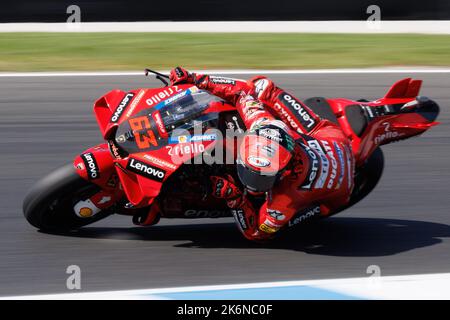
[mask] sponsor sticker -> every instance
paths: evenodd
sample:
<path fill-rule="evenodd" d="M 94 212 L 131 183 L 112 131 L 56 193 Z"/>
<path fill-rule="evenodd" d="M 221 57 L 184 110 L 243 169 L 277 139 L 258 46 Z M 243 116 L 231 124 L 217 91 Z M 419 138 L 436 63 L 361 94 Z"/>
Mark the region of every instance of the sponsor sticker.
<path fill-rule="evenodd" d="M 155 122 L 160 135 L 165 136 L 167 136 L 167 132 L 159 111 L 156 111 L 152 113 L 152 117 Z"/>
<path fill-rule="evenodd" d="M 383 133 L 375 137 L 374 142 L 376 144 L 380 144 L 387 140 L 394 139 L 398 137 L 399 137 L 399 133 L 394 131 L 395 132 L 390 132 Z"/>
<path fill-rule="evenodd" d="M 259 110 L 260 111 L 264 111 L 264 106 L 259 102 L 253 99 L 253 97 L 249 96 L 248 96 L 241 99 L 240 102 L 243 105 L 242 110 L 244 114 L 248 117 L 252 114 Z"/>
<path fill-rule="evenodd" d="M 277 97 L 282 103 L 285 106 L 291 111 L 291 113 L 295 115 L 307 132 L 311 131 L 315 127 L 317 123 L 312 114 L 310 114 L 306 107 L 303 106 L 300 102 L 290 95 L 285 92 L 283 92 Z"/>
<path fill-rule="evenodd" d="M 259 79 L 261 80 L 257 80 L 254 84 L 255 88 L 255 92 L 259 98 L 267 87 L 269 83 L 270 82 L 266 79 Z"/>
<path fill-rule="evenodd" d="M 185 135 L 175 136 L 176 137 L 172 136 L 169 138 L 169 143 L 181 144 L 186 143 L 192 142 L 213 141 L 217 140 L 217 135 L 215 134 L 203 134 L 201 135 L 197 135 L 189 136 Z"/>
<path fill-rule="evenodd" d="M 267 112 L 264 110 L 256 110 L 258 111 L 253 110 L 250 114 L 247 114 L 247 120 L 250 120 L 258 116 L 261 116 Z"/>
<path fill-rule="evenodd" d="M 266 167 L 270 166 L 271 163 L 270 160 L 266 159 L 267 158 L 253 156 L 249 156 L 247 159 L 247 162 L 251 165 L 257 167 Z"/>
<path fill-rule="evenodd" d="M 313 149 L 302 143 L 299 143 L 302 145 L 310 159 L 310 163 L 311 165 L 308 172 L 305 182 L 304 181 L 300 187 L 302 189 L 304 189 L 311 190 L 313 185 L 317 178 L 318 173 L 320 164 L 319 161 L 319 157 Z"/>
<path fill-rule="evenodd" d="M 94 213 L 92 209 L 87 207 L 82 207 L 78 212 L 78 216 L 84 218 L 92 217 Z"/>
<path fill-rule="evenodd" d="M 155 181 L 162 182 L 166 174 L 166 171 L 162 169 L 153 166 L 147 163 L 145 163 L 133 158 L 131 158 L 128 162 L 126 168 L 130 171 L 150 179 Z"/>
<path fill-rule="evenodd" d="M 264 225 L 265 224 L 270 227 L 277 229 L 277 230 L 283 226 L 281 225 L 273 222 L 269 219 L 267 219 L 264 221 Z"/>
<path fill-rule="evenodd" d="M 190 138 L 190 142 L 205 141 L 213 141 L 217 140 L 217 135 L 215 134 L 205 134 L 201 135 L 194 135 L 191 137 Z"/>
<path fill-rule="evenodd" d="M 200 91 L 198 87 L 194 86 L 192 87 L 190 87 L 189 90 L 191 93 L 196 93 Z"/>
<path fill-rule="evenodd" d="M 146 91 L 147 90 L 140 90 L 135 98 L 132 102 L 126 114 L 127 117 L 130 117 L 132 114 L 134 110 L 139 103 L 142 98 L 144 95 Z"/>
<path fill-rule="evenodd" d="M 320 206 L 314 206 L 301 211 L 296 214 L 293 219 L 289 220 L 288 227 L 291 227 L 296 225 L 302 222 L 320 214 Z"/>
<path fill-rule="evenodd" d="M 113 140 L 108 140 L 109 149 L 114 158 L 118 159 L 122 159 L 122 155 L 120 150 L 116 145 Z"/>
<path fill-rule="evenodd" d="M 176 137 L 176 141 L 173 140 L 172 137 L 169 139 L 169 143 L 187 143 L 188 141 L 188 136 L 184 135 L 179 135 L 181 136 Z"/>
<path fill-rule="evenodd" d="M 174 101 L 179 99 L 185 96 L 190 92 L 188 91 L 183 91 L 175 95 L 170 98 L 169 98 L 164 101 L 164 105 L 167 105 L 173 102 Z"/>
<path fill-rule="evenodd" d="M 345 144 L 344 147 L 346 155 L 347 169 L 348 189 L 351 190 L 353 186 L 353 182 L 352 175 L 354 169 L 353 165 L 353 155 L 351 147 Z"/>
<path fill-rule="evenodd" d="M 333 142 L 333 144 L 337 153 L 340 166 L 339 168 L 340 174 L 339 173 L 338 183 L 336 187 L 336 189 L 340 188 L 340 187 L 342 184 L 344 176 L 345 170 L 346 165 L 345 164 L 343 151 L 337 142 Z"/>
<path fill-rule="evenodd" d="M 88 200 L 84 200 L 80 201 L 74 205 L 73 209 L 77 216 L 81 218 L 89 218 L 100 212 L 101 210 L 97 207 L 95 205 L 90 199 L 86 199 Z"/>
<path fill-rule="evenodd" d="M 263 232 L 271 234 L 271 233 L 275 233 L 278 229 L 273 227 L 268 226 L 268 225 L 264 223 L 259 226 L 259 230 L 263 231 Z"/>
<path fill-rule="evenodd" d="M 239 227 L 242 230 L 240 231 L 244 231 L 248 229 L 248 226 L 245 218 L 244 211 L 241 209 L 233 209 L 231 212 L 237 222 Z"/>
<path fill-rule="evenodd" d="M 317 152 L 321 160 L 321 171 L 319 176 L 314 186 L 316 188 L 323 188 L 328 177 L 330 165 L 329 161 L 319 141 L 315 140 L 308 140 L 308 145 Z"/>
<path fill-rule="evenodd" d="M 278 142 L 276 143 L 281 143 L 283 140 L 281 136 L 281 134 L 278 130 L 269 128 L 262 128 L 264 129 L 259 129 L 258 132 L 259 136 L 262 136 L 273 141 Z"/>
<path fill-rule="evenodd" d="M 267 212 L 269 216 L 270 216 L 276 220 L 280 221 L 285 219 L 286 218 L 284 214 L 277 210 L 267 208 Z"/>
<path fill-rule="evenodd" d="M 324 140 L 322 140 L 322 146 L 323 144 L 325 150 L 331 161 L 331 173 L 327 184 L 327 188 L 330 189 L 331 189 L 334 184 L 335 180 L 337 176 L 337 162 L 333 151 L 328 142 Z"/>
<path fill-rule="evenodd" d="M 236 85 L 236 81 L 235 80 L 230 78 L 220 77 L 210 76 L 210 81 L 215 84 L 219 84 L 234 85 L 232 86 Z"/>
<path fill-rule="evenodd" d="M 173 170 L 177 170 L 177 166 L 169 162 L 159 158 L 146 154 L 143 157 L 153 163 L 161 167 Z"/>
<path fill-rule="evenodd" d="M 184 212 L 184 217 L 189 218 L 213 218 L 228 217 L 230 213 L 226 210 L 201 210 L 189 209 Z"/>
<path fill-rule="evenodd" d="M 94 180 L 99 178 L 100 176 L 99 168 L 93 154 L 89 152 L 90 153 L 85 153 L 81 155 L 81 157 L 85 165 L 89 180 Z"/>
<path fill-rule="evenodd" d="M 391 131 L 390 129 L 391 125 L 389 122 L 385 122 L 381 124 L 384 126 L 384 132 L 380 134 L 377 135 L 374 139 L 374 143 L 377 144 L 382 144 L 383 142 L 392 140 L 404 136 L 404 133 L 400 133 L 396 131 Z"/>
<path fill-rule="evenodd" d="M 117 123 L 124 111 L 128 105 L 131 101 L 134 96 L 134 93 L 127 93 L 123 99 L 121 101 L 115 110 L 112 116 L 111 117 L 110 122 L 115 123 Z"/>
<path fill-rule="evenodd" d="M 152 106 L 156 104 L 157 104 L 165 99 L 178 92 L 182 91 L 183 90 L 177 87 L 179 86 L 172 86 L 174 87 L 169 87 L 153 95 L 145 101 L 148 106 Z"/>
<path fill-rule="evenodd" d="M 168 155 L 172 156 L 176 156 L 193 154 L 200 153 L 205 151 L 205 146 L 201 143 L 188 143 L 190 144 L 186 144 L 176 145 L 174 146 L 170 145 L 165 147 L 168 151 Z"/>
<path fill-rule="evenodd" d="M 294 129 L 297 133 L 302 134 L 304 133 L 304 130 L 301 129 L 297 123 L 286 110 L 286 109 L 279 104 L 280 103 L 276 103 L 275 102 L 274 107 L 281 117 L 283 119 Z"/>

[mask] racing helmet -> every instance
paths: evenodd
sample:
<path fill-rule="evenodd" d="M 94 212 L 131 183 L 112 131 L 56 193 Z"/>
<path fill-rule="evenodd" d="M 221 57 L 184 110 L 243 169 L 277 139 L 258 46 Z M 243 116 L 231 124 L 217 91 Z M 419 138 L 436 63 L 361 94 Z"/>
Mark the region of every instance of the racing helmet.
<path fill-rule="evenodd" d="M 250 191 L 257 192 L 266 192 L 272 189 L 272 188 L 280 178 L 290 162 L 293 156 L 294 144 L 294 139 L 288 134 L 289 130 L 283 122 L 278 120 L 264 120 L 258 123 L 255 123 L 249 131 L 245 133 L 239 146 L 237 158 L 237 173 L 240 180 Z"/>

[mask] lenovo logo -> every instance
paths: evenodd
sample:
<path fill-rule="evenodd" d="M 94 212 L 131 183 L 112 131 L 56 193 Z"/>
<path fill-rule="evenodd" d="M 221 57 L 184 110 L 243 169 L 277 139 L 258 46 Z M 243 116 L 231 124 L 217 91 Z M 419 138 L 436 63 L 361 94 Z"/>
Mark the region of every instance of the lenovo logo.
<path fill-rule="evenodd" d="M 133 172 L 155 181 L 162 182 L 166 174 L 166 171 L 162 169 L 153 166 L 135 159 L 131 158 L 128 163 L 127 165 L 127 169 Z"/>
<path fill-rule="evenodd" d="M 88 174 L 88 178 L 91 180 L 98 179 L 99 177 L 99 169 L 92 153 L 85 153 L 81 155 L 81 156 L 86 168 Z"/>
<path fill-rule="evenodd" d="M 127 93 L 118 106 L 115 111 L 111 118 L 111 122 L 115 123 L 118 121 L 122 114 L 125 108 L 127 107 L 134 95 L 133 93 Z"/>
<path fill-rule="evenodd" d="M 301 123 L 303 127 L 309 131 L 315 127 L 316 123 L 316 122 L 314 118 L 311 114 L 309 114 L 307 109 L 303 106 L 294 98 L 288 94 L 284 93 L 281 93 L 279 97 L 279 98 L 283 104 L 284 105 L 290 109 L 290 111 L 299 116 L 298 118 Z"/>
<path fill-rule="evenodd" d="M 233 87 L 236 83 L 237 82 L 233 79 L 228 78 L 218 77 L 211 76 L 210 79 L 211 82 L 215 84 L 218 84 L 233 85 Z"/>
<path fill-rule="evenodd" d="M 242 209 L 233 209 L 231 212 L 235 219 L 238 224 L 239 228 L 243 230 L 247 230 L 248 228 L 245 217 L 244 212 Z"/>
<path fill-rule="evenodd" d="M 308 172 L 308 174 L 306 180 L 301 186 L 302 189 L 307 189 L 311 190 L 313 184 L 317 177 L 320 165 L 318 156 L 312 149 L 307 146 L 303 144 L 301 144 L 304 149 L 307 153 L 310 159 L 311 166 Z"/>
<path fill-rule="evenodd" d="M 297 214 L 297 216 L 290 221 L 289 220 L 288 227 L 290 227 L 294 226 L 317 215 L 320 214 L 321 210 L 320 211 L 320 206 L 318 206 L 311 208 L 307 209 L 304 211 Z"/>

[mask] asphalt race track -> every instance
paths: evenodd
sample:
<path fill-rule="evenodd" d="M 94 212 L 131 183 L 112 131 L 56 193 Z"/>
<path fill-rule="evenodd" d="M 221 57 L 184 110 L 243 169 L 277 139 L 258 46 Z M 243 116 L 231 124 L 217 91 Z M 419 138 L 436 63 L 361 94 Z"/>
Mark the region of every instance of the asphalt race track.
<path fill-rule="evenodd" d="M 92 103 L 109 89 L 159 86 L 158 82 L 141 76 L 0 77 L 0 296 L 66 292 L 67 265 L 78 265 L 82 269 L 82 291 L 112 290 L 220 284 L 365 276 L 368 265 L 379 265 L 382 275 L 394 275 L 450 272 L 450 266 L 450 167 L 450 77 L 448 73 L 420 74 L 355 74 L 271 75 L 272 79 L 301 98 L 320 95 L 375 99 L 382 96 L 394 81 L 407 75 L 425 80 L 422 94 L 435 99 L 441 106 L 440 125 L 420 137 L 384 147 L 386 162 L 385 173 L 376 190 L 358 205 L 334 217 L 265 245 L 250 243 L 243 239 L 230 219 L 182 220 L 164 220 L 157 226 L 145 228 L 133 227 L 130 218 L 115 216 L 67 236 L 44 234 L 29 226 L 22 214 L 22 201 L 28 189 L 36 180 L 59 166 L 67 163 L 86 148 L 102 141 L 92 113 Z"/>

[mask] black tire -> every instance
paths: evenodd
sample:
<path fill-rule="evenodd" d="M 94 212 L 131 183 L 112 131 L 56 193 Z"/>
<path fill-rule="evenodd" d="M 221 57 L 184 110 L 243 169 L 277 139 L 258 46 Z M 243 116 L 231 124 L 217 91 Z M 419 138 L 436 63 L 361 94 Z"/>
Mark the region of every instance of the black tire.
<path fill-rule="evenodd" d="M 344 207 L 330 214 L 330 216 L 337 214 L 349 208 L 357 203 L 366 197 L 376 186 L 381 179 L 384 168 L 384 156 L 382 151 L 380 147 L 377 147 L 367 161 L 362 167 L 358 169 L 355 178 L 355 186 L 349 203 Z"/>
<path fill-rule="evenodd" d="M 94 194 L 99 191 L 99 187 L 81 178 L 75 171 L 73 164 L 69 164 L 54 171 L 37 182 L 30 190 L 23 202 L 23 213 L 28 222 L 35 227 L 43 231 L 53 232 L 74 230 L 99 220 L 111 214 L 106 210 L 98 213 L 92 217 L 86 218 L 80 218 L 74 212 L 73 207 L 78 201 L 87 199 Z"/>
<path fill-rule="evenodd" d="M 380 147 L 377 147 L 364 165 L 359 169 L 355 178 L 355 187 L 353 191 L 349 206 L 351 206 L 362 200 L 364 198 L 373 190 L 381 179 L 384 168 L 384 156 L 382 151 Z"/>

